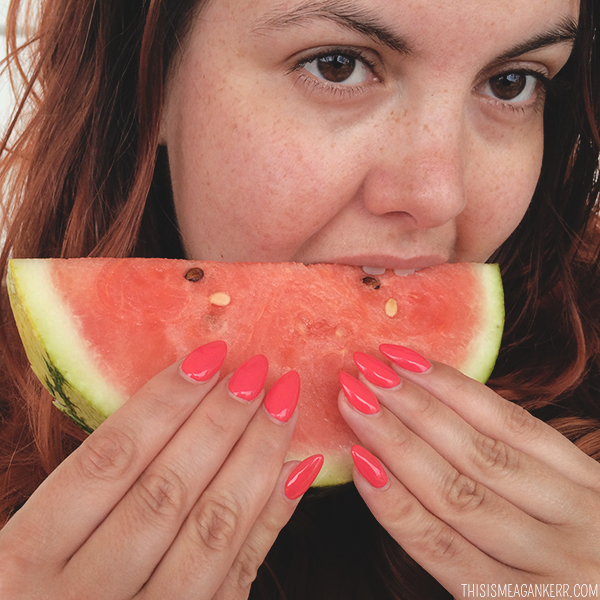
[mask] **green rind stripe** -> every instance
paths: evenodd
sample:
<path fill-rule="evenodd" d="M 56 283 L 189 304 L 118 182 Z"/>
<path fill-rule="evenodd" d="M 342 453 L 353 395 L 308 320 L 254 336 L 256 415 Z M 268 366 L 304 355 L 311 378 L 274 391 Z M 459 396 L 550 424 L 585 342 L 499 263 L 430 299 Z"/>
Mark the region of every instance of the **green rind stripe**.
<path fill-rule="evenodd" d="M 93 430 L 122 403 L 124 394 L 112 386 L 98 373 L 94 361 L 92 348 L 82 346 L 82 339 L 75 324 L 56 291 L 48 271 L 51 262 L 41 259 L 14 259 L 9 262 L 7 282 L 11 305 L 27 356 L 36 375 L 55 398 L 55 405 L 87 431 Z"/>
<path fill-rule="evenodd" d="M 53 285 L 49 271 L 49 261 L 32 259 L 22 260 L 10 260 L 7 280 L 11 302 L 17 323 L 26 351 L 34 372 L 56 399 L 55 405 L 88 432 L 94 429 L 124 401 L 122 393 L 108 384 L 95 368 L 92 349 L 83 347 L 78 330 Z M 472 344 L 471 358 L 460 368 L 464 373 L 481 382 L 487 381 L 493 369 L 503 330 L 504 314 L 503 288 L 498 265 L 482 265 L 473 265 L 478 272 L 478 278 L 486 292 L 482 312 L 485 318 L 485 325 Z M 339 469 L 329 469 L 332 473 L 319 479 L 322 485 L 339 483 Z M 77 357 L 66 365 L 59 361 L 60 356 Z"/>

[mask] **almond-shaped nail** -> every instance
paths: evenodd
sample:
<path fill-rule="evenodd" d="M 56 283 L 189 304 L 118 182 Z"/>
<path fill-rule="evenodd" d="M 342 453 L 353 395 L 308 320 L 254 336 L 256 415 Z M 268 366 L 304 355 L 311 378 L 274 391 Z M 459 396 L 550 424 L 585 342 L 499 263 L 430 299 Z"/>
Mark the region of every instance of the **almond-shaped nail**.
<path fill-rule="evenodd" d="M 380 405 L 374 393 L 361 382 L 347 373 L 343 371 L 339 373 L 339 380 L 345 396 L 351 405 L 363 414 L 374 414 L 380 411 Z"/>
<path fill-rule="evenodd" d="M 379 348 L 382 353 L 393 362 L 400 367 L 408 371 L 415 373 L 424 373 L 431 368 L 431 363 L 415 351 L 405 347 L 389 344 L 382 344 Z"/>
<path fill-rule="evenodd" d="M 378 359 L 368 354 L 361 352 L 354 353 L 354 361 L 362 375 L 371 383 L 379 387 L 388 389 L 398 386 L 401 382 L 400 377 L 387 365 Z"/>
<path fill-rule="evenodd" d="M 376 457 L 362 446 L 354 445 L 351 450 L 353 461 L 359 472 L 367 481 L 370 485 L 376 488 L 382 488 L 387 484 L 388 478 L 384 468 Z"/>
<path fill-rule="evenodd" d="M 283 422 L 287 422 L 291 417 L 296 407 L 299 398 L 300 390 L 300 377 L 296 371 L 290 371 L 278 379 L 272 386 L 266 396 L 264 402 L 265 409 L 277 420 Z"/>
<path fill-rule="evenodd" d="M 228 385 L 229 391 L 237 397 L 246 401 L 252 401 L 259 395 L 265 384 L 268 371 L 268 361 L 266 357 L 262 355 L 255 355 L 242 364 L 235 372 L 231 378 Z"/>
<path fill-rule="evenodd" d="M 288 478 L 285 485 L 285 494 L 289 500 L 293 500 L 297 499 L 305 493 L 313 483 L 320 471 L 324 462 L 324 457 L 319 454 L 307 458 L 297 465 Z"/>
<path fill-rule="evenodd" d="M 211 379 L 220 369 L 227 355 L 227 344 L 223 341 L 213 341 L 197 348 L 188 355 L 181 364 L 181 370 L 186 377 L 198 382 L 205 382 Z"/>

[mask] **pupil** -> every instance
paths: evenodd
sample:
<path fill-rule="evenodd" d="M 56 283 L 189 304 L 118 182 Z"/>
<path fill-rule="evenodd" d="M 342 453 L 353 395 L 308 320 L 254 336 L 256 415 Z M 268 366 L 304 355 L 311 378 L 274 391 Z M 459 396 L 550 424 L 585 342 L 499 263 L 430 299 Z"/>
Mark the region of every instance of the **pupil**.
<path fill-rule="evenodd" d="M 512 100 L 517 97 L 525 89 L 526 83 L 526 76 L 518 73 L 510 73 L 501 75 L 500 75 L 491 79 L 490 84 L 493 91 L 497 98 L 504 100 Z"/>
<path fill-rule="evenodd" d="M 355 64 L 356 62 L 354 58 L 342 55 L 331 55 L 329 56 L 325 56 L 318 59 L 318 67 L 319 71 L 324 78 L 332 82 L 343 82 L 351 76 L 355 68 Z"/>

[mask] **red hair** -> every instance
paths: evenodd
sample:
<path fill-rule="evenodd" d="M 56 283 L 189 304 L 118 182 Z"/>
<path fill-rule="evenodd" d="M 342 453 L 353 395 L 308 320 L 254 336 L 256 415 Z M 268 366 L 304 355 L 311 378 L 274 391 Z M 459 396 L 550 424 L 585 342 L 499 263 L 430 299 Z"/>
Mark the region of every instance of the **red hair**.
<path fill-rule="evenodd" d="M 8 257 L 137 256 L 183 257 L 173 209 L 166 153 L 157 143 L 164 83 L 201 1 L 185 0 L 45 0 L 36 31 L 20 49 L 16 43 L 16 22 L 21 0 L 12 0 L 8 20 L 9 60 L 16 86 L 23 89 L 18 110 L 0 149 L 5 241 L 0 261 L 4 274 Z M 600 72 L 598 68 L 600 4 L 595 0 L 582 0 L 579 36 L 572 57 L 557 78 L 545 108 L 545 153 L 541 178 L 529 210 L 519 227 L 492 259 L 501 264 L 506 294 L 507 324 L 503 345 L 490 385 L 561 431 L 585 452 L 600 460 L 600 293 L 597 269 L 599 252 L 598 205 L 599 105 Z M 280 535 L 253 588 L 252 597 L 323 598 L 361 593 L 363 598 L 441 598 L 445 593 L 377 524 L 351 485 L 329 493 L 311 492 L 305 497 L 291 522 Z M 80 442 L 84 434 L 57 410 L 30 371 L 18 338 L 3 288 L 1 297 L 0 372 L 0 511 L 6 519 Z M 353 564 L 353 555 L 371 556 L 367 567 Z M 30 55 L 26 63 L 19 62 L 20 55 Z"/>

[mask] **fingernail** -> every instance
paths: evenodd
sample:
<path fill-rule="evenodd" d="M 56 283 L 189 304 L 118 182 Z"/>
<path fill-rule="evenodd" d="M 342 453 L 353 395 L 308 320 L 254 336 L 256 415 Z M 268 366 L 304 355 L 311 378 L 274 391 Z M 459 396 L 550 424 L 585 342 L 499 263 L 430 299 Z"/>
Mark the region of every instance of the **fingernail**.
<path fill-rule="evenodd" d="M 387 475 L 383 467 L 379 461 L 374 455 L 364 448 L 355 444 L 351 450 L 353 460 L 359 472 L 367 481 L 371 485 L 376 488 L 381 488 L 385 486 L 388 480 Z"/>
<path fill-rule="evenodd" d="M 181 364 L 181 370 L 186 377 L 198 382 L 204 382 L 210 380 L 220 369 L 225 359 L 227 352 L 227 344 L 223 341 L 213 341 L 197 348 L 188 355 Z"/>
<path fill-rule="evenodd" d="M 387 365 L 376 358 L 361 352 L 354 353 L 354 360 L 359 370 L 368 381 L 374 385 L 384 388 L 393 388 L 400 384 L 401 380 L 399 376 Z"/>
<path fill-rule="evenodd" d="M 298 401 L 300 390 L 300 378 L 297 372 L 293 371 L 289 371 L 277 380 L 272 386 L 266 396 L 264 403 L 266 410 L 277 420 L 283 422 L 287 422 L 291 417 L 296 407 Z"/>
<path fill-rule="evenodd" d="M 262 355 L 255 355 L 249 359 L 238 368 L 230 379 L 228 386 L 230 392 L 240 399 L 247 401 L 252 401 L 259 395 L 265 384 L 268 371 L 268 361 L 266 357 Z"/>
<path fill-rule="evenodd" d="M 379 348 L 381 352 L 393 362 L 402 368 L 415 373 L 423 373 L 427 371 L 431 368 L 431 363 L 415 351 L 405 347 L 389 344 L 382 344 Z"/>
<path fill-rule="evenodd" d="M 339 374 L 339 379 L 345 396 L 352 406 L 362 413 L 367 414 L 374 414 L 380 411 L 380 407 L 379 403 L 373 392 L 357 379 L 342 371 Z"/>
<path fill-rule="evenodd" d="M 288 499 L 293 500 L 297 499 L 305 493 L 313 483 L 320 471 L 324 462 L 324 457 L 319 454 L 307 458 L 300 463 L 291 473 L 286 482 L 284 490 Z"/>

